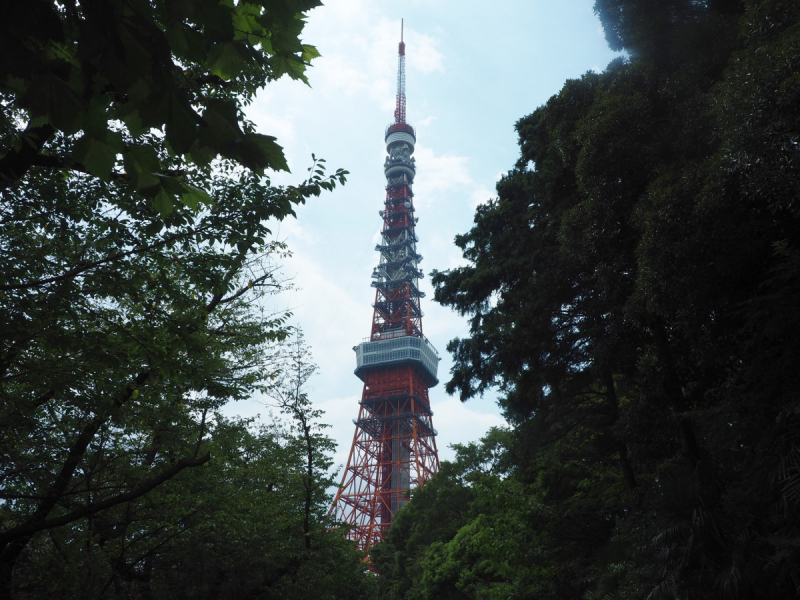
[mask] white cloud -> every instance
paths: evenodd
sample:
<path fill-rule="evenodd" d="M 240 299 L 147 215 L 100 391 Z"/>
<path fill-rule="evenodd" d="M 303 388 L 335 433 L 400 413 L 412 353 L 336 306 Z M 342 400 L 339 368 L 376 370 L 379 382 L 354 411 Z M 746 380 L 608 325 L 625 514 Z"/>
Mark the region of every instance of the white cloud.
<path fill-rule="evenodd" d="M 476 441 L 485 435 L 490 428 L 507 425 L 505 420 L 494 412 L 482 412 L 471 407 L 471 403 L 481 401 L 469 401 L 465 403 L 460 402 L 457 398 L 451 396 L 442 398 L 439 402 L 432 402 L 434 427 L 438 429 L 437 444 L 440 460 L 451 460 L 455 454 L 450 446 L 457 443 L 466 443 L 466 441 Z M 486 401 L 480 403 L 486 404 Z"/>
<path fill-rule="evenodd" d="M 362 385 L 354 374 L 355 358 L 351 348 L 369 334 L 374 296 L 370 275 L 378 257 L 373 248 L 379 239 L 380 220 L 377 213 L 383 202 L 383 127 L 390 122 L 394 111 L 399 21 L 386 18 L 386 8 L 368 0 L 331 0 L 313 12 L 303 37 L 318 47 L 322 55 L 308 71 L 311 88 L 285 78 L 267 87 L 247 111 L 260 132 L 276 136 L 285 149 L 293 175 L 277 174 L 272 179 L 278 183 L 297 183 L 305 177 L 312 151 L 327 158 L 331 167 L 342 165 L 351 172 L 346 186 L 298 208 L 298 220 L 289 219 L 275 228 L 277 238 L 286 240 L 293 255 L 282 268 L 297 289 L 277 300 L 293 312 L 293 323 L 302 327 L 320 373 L 311 380 L 309 398 L 326 413 L 322 420 L 332 425 L 329 432 L 339 445 L 334 464 L 344 465 L 350 448 Z M 475 147 L 445 151 L 421 143 L 414 153 L 420 171 L 414 186 L 419 217 L 420 250 L 425 256 L 424 270 L 451 268 L 464 262 L 459 250 L 451 243 L 456 232 L 467 230 L 474 206 L 492 196 L 492 181 L 479 181 L 474 173 Z M 448 445 L 476 440 L 502 420 L 492 399 L 464 404 L 446 396 L 442 385 L 430 390 L 435 424 L 440 433 L 438 444 L 441 458 L 453 456 Z M 435 112 L 423 106 L 421 90 L 452 66 L 444 52 L 443 30 L 434 28 L 424 32 L 409 26 L 406 30 L 409 103 L 428 113 Z M 466 323 L 459 315 L 434 303 L 428 278 L 421 282 L 427 296 L 423 301 L 425 331 L 443 356 L 440 379 L 446 381 L 451 362 L 443 349 L 450 338 L 465 335 Z M 263 405 L 254 402 L 234 404 L 230 409 L 244 415 L 267 412 Z M 428 129 L 438 118 L 430 114 L 415 126 Z"/>
<path fill-rule="evenodd" d="M 423 190 L 424 192 L 417 201 L 418 206 L 423 208 L 436 201 L 443 195 L 457 190 L 466 191 L 474 183 L 467 166 L 469 161 L 468 157 L 449 155 L 437 155 L 433 150 L 422 144 L 417 144 L 414 155 L 416 160 L 418 171 L 414 184 L 415 190 Z"/>
<path fill-rule="evenodd" d="M 479 205 L 485 203 L 492 198 L 496 197 L 497 195 L 495 191 L 486 187 L 476 187 L 473 191 L 470 197 L 472 207 L 475 208 Z"/>
<path fill-rule="evenodd" d="M 418 71 L 425 74 L 430 74 L 436 72 L 444 72 L 444 55 L 438 51 L 439 41 L 431 36 L 416 33 L 412 28 L 404 38 L 408 41 L 407 68 L 409 72 Z"/>
<path fill-rule="evenodd" d="M 290 218 L 280 223 L 274 228 L 276 232 L 276 237 L 279 239 L 289 238 L 293 240 L 299 240 L 308 245 L 314 245 L 321 239 L 318 233 L 302 225 L 299 221 Z"/>
<path fill-rule="evenodd" d="M 316 60 L 309 76 L 313 87 L 329 97 L 343 94 L 347 97 L 364 96 L 369 98 L 390 115 L 395 103 L 397 50 L 400 34 L 400 23 L 381 16 L 372 3 L 361 0 L 334 0 L 314 11 L 308 27 L 308 38 L 313 39 L 323 58 Z M 407 56 L 407 71 L 425 74 L 444 71 L 444 56 L 438 49 L 439 43 L 437 39 L 427 34 L 419 33 L 412 28 L 406 28 L 405 37 L 410 51 Z"/>
<path fill-rule="evenodd" d="M 334 468 L 338 470 L 341 476 L 342 470 L 346 465 L 350 449 L 350 442 L 353 436 L 355 427 L 353 420 L 358 416 L 360 394 L 315 402 L 315 406 L 325 412 L 321 419 L 331 427 L 327 430 L 330 436 L 338 441 L 337 449 L 333 457 Z M 312 392 L 312 397 L 319 395 Z M 358 385 L 353 387 L 358 390 Z"/>
<path fill-rule="evenodd" d="M 306 339 L 313 348 L 314 359 L 326 373 L 335 373 L 341 370 L 352 371 L 353 356 L 350 349 L 361 335 L 343 335 L 348 325 L 352 326 L 360 321 L 367 322 L 369 306 L 365 306 L 344 287 L 353 279 L 343 278 L 342 273 L 351 273 L 350 269 L 327 273 L 319 258 L 296 249 L 284 270 L 292 277 L 297 290 L 290 297 L 294 306 L 293 312 L 296 321 L 306 332 Z M 367 282 L 372 266 L 364 263 L 354 275 Z M 293 243 L 289 237 L 290 248 Z"/>

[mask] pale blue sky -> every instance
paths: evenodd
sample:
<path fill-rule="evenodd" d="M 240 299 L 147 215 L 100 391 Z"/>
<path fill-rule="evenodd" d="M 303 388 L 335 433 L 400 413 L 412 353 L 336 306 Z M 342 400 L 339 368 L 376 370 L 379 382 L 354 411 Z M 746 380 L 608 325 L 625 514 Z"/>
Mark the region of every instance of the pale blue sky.
<path fill-rule="evenodd" d="M 285 149 L 293 174 L 275 176 L 276 183 L 298 182 L 305 175 L 312 153 L 325 158 L 330 168 L 342 167 L 352 172 L 346 186 L 311 202 L 299 211 L 297 220 L 281 224 L 278 237 L 287 241 L 295 256 L 285 263 L 284 272 L 293 277 L 298 290 L 280 296 L 275 307 L 292 309 L 295 323 L 302 327 L 321 371 L 312 382 L 311 399 L 324 411 L 340 448 L 335 458 L 337 466 L 347 461 L 362 384 L 353 374 L 356 359 L 351 348 L 369 334 L 374 296 L 370 275 L 379 258 L 374 250 L 381 224 L 378 212 L 384 203 L 384 128 L 393 118 L 400 19 L 405 18 L 408 121 L 417 128 L 415 199 L 420 252 L 424 257 L 424 332 L 441 353 L 440 380 L 446 381 L 451 362 L 445 348 L 450 338 L 467 335 L 466 320 L 434 303 L 427 273 L 460 265 L 461 255 L 452 243 L 454 235 L 469 230 L 476 205 L 495 195 L 494 187 L 499 175 L 513 166 L 519 153 L 513 125 L 559 91 L 566 79 L 575 78 L 589 70 L 602 70 L 614 56 L 607 46 L 590 0 L 469 2 L 449 0 L 406 1 L 332 0 L 311 12 L 303 41 L 316 45 L 322 54 L 309 71 L 310 87 L 285 79 L 269 86 L 247 112 L 261 132 L 276 136 Z M 441 459 L 452 457 L 448 444 L 475 441 L 491 426 L 503 423 L 492 396 L 463 404 L 446 395 L 442 384 L 430 391 Z M 247 415 L 266 410 L 255 403 L 239 403 L 231 409 Z"/>

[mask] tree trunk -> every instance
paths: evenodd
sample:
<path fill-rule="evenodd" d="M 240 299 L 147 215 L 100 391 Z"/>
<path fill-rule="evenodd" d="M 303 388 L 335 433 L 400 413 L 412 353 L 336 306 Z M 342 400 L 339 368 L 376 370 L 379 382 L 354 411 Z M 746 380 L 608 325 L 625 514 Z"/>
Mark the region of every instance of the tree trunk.
<path fill-rule="evenodd" d="M 652 328 L 659 362 L 664 370 L 665 375 L 663 383 L 664 391 L 674 410 L 680 415 L 677 422 L 678 436 L 681 452 L 692 468 L 696 467 L 700 459 L 700 451 L 690 419 L 685 413 L 690 408 L 681 384 L 663 325 L 659 323 L 655 323 Z"/>
<path fill-rule="evenodd" d="M 617 421 L 619 413 L 619 402 L 612 373 L 609 366 L 605 365 L 602 370 L 602 375 L 606 391 L 607 404 L 610 416 L 612 420 L 612 424 Z M 627 445 L 624 441 L 619 439 L 615 435 L 620 467 L 625 483 L 629 490 L 634 490 L 637 485 L 635 474 L 629 460 Z"/>

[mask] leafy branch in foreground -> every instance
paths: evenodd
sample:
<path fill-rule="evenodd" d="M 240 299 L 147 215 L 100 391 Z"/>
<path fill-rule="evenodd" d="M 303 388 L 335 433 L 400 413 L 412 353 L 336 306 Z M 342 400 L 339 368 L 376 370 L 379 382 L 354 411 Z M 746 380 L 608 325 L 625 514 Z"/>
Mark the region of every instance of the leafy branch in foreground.
<path fill-rule="evenodd" d="M 151 200 L 158 198 L 165 205 L 191 201 L 197 192 L 195 184 L 184 176 L 190 165 L 205 167 L 217 156 L 231 160 L 261 175 L 265 169 L 289 170 L 283 152 L 272 136 L 257 133 L 242 111 L 242 105 L 251 102 L 257 90 L 284 75 L 306 82 L 305 69 L 320 53 L 299 38 L 305 23 L 305 12 L 321 4 L 315 0 L 232 2 L 193 0 L 189 2 L 107 0 L 103 2 L 34 0 L 10 5 L 0 26 L 0 165 L 0 189 L 16 185 L 31 168 L 92 174 L 104 181 L 119 181 Z M 159 131 L 176 164 L 164 164 L 152 150 L 146 134 Z M 74 138 L 74 145 L 56 148 L 52 143 L 60 134 Z"/>

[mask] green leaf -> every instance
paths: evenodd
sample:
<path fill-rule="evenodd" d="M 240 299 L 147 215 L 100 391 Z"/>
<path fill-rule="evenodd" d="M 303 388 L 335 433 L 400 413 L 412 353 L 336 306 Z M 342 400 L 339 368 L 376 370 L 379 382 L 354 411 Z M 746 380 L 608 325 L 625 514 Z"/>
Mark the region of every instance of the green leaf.
<path fill-rule="evenodd" d="M 189 48 L 182 22 L 176 22 L 167 27 L 166 36 L 172 51 L 177 56 L 184 56 Z"/>
<path fill-rule="evenodd" d="M 143 125 L 142 117 L 139 111 L 134 109 L 126 111 L 119 111 L 119 117 L 124 122 L 132 136 L 137 137 L 145 133 L 147 129 Z"/>
<path fill-rule="evenodd" d="M 302 57 L 305 62 L 309 62 L 314 59 L 322 56 L 316 47 L 311 45 L 305 45 L 305 43 L 302 47 Z"/>
<path fill-rule="evenodd" d="M 97 177 L 106 182 L 110 181 L 110 174 L 116 160 L 116 151 L 108 145 L 95 139 L 89 139 L 87 144 L 86 151 L 80 160 L 89 173 Z"/>
<path fill-rule="evenodd" d="M 209 146 L 201 143 L 199 140 L 195 140 L 186 156 L 187 160 L 202 167 L 207 165 L 215 158 L 217 154 L 215 150 Z"/>
<path fill-rule="evenodd" d="M 66 81 L 51 73 L 46 73 L 32 81 L 26 92 L 20 100 L 20 105 L 29 109 L 33 117 L 46 115 L 50 122 L 57 128 L 69 133 L 76 131 L 83 111 L 83 103 L 80 92 L 76 87 L 81 88 L 74 80 Z"/>
<path fill-rule="evenodd" d="M 246 135 L 245 142 L 245 153 L 249 156 L 252 161 L 252 165 L 247 165 L 253 170 L 260 173 L 265 167 L 278 171 L 290 171 L 283 152 L 283 148 L 275 142 L 276 137 L 260 134 L 252 133 Z"/>
<path fill-rule="evenodd" d="M 137 173 L 130 173 L 134 189 L 138 191 L 147 191 L 159 186 L 161 182 L 161 178 L 158 176 L 151 173 Z"/>
<path fill-rule="evenodd" d="M 79 62 L 76 56 L 76 46 L 74 45 L 56 41 L 51 39 L 45 51 L 49 55 L 48 58 L 54 58 L 62 60 L 69 63 L 74 66 L 79 66 Z"/>
<path fill-rule="evenodd" d="M 300 60 L 293 56 L 288 57 L 284 56 L 275 56 L 270 62 L 276 76 L 279 77 L 286 74 L 293 79 L 300 80 L 307 84 L 309 83 L 305 75 L 306 64 Z"/>
<path fill-rule="evenodd" d="M 169 215 L 172 211 L 174 207 L 173 199 L 165 190 L 161 189 L 154 199 L 153 204 L 154 209 L 163 217 Z"/>
<path fill-rule="evenodd" d="M 139 173 L 152 173 L 160 171 L 160 162 L 155 148 L 151 146 L 137 145 L 127 147 L 124 156 L 125 168 L 130 173 L 138 172 Z"/>
<path fill-rule="evenodd" d="M 243 58 L 238 50 L 236 42 L 217 43 L 209 53 L 207 62 L 208 66 L 212 73 L 226 80 L 234 79 L 240 74 L 245 63 Z"/>
<path fill-rule="evenodd" d="M 88 109 L 83 116 L 82 125 L 82 129 L 88 135 L 100 139 L 104 138 L 108 129 L 108 118 L 107 111 L 109 103 L 106 97 L 102 96 L 100 97 L 93 97 L 90 102 Z"/>
<path fill-rule="evenodd" d="M 208 100 L 208 105 L 206 109 L 203 113 L 203 119 L 208 126 L 205 136 L 208 142 L 216 145 L 233 143 L 241 138 L 242 132 L 239 126 L 238 116 L 239 114 L 235 103 L 217 99 Z"/>
<path fill-rule="evenodd" d="M 197 127 L 199 120 L 199 116 L 192 110 L 190 106 L 186 105 L 174 94 L 168 94 L 167 99 L 168 109 L 166 112 L 167 116 L 166 123 L 166 136 L 173 152 L 180 155 L 188 152 L 197 135 Z"/>
<path fill-rule="evenodd" d="M 182 202 L 191 209 L 195 209 L 200 204 L 210 205 L 213 204 L 212 198 L 202 189 L 189 185 L 185 185 L 184 188 L 185 192 L 181 196 Z"/>
<path fill-rule="evenodd" d="M 263 7 L 253 4 L 247 3 L 243 3 L 234 9 L 233 24 L 235 31 L 235 39 L 241 41 L 246 41 L 250 44 L 255 44 L 261 41 L 266 33 L 257 18 L 263 10 Z"/>

